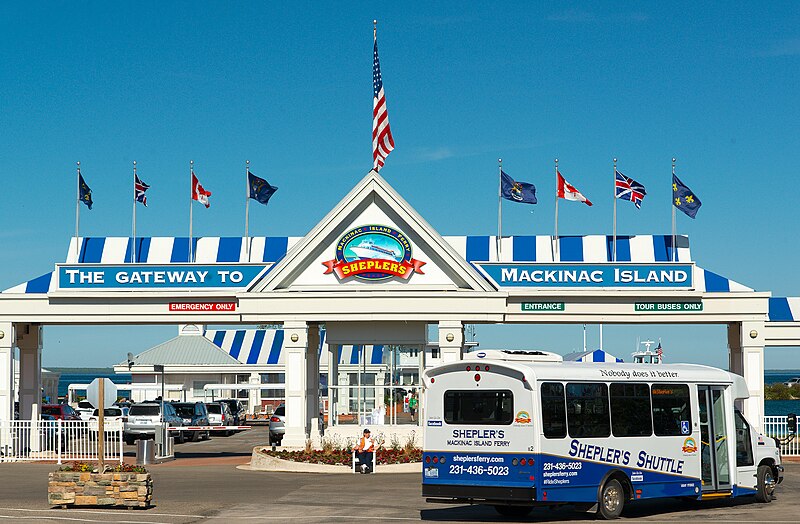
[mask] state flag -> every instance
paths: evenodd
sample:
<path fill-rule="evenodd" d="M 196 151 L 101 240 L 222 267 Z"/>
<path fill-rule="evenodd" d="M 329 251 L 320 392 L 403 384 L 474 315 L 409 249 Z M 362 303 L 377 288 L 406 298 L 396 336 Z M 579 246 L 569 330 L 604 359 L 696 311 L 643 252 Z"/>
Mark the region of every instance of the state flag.
<path fill-rule="evenodd" d="M 693 219 L 695 218 L 698 211 L 702 204 L 699 198 L 684 184 L 680 180 L 677 176 L 673 174 L 673 181 L 672 185 L 673 195 L 673 206 L 685 213 L 688 216 Z"/>
<path fill-rule="evenodd" d="M 266 180 L 256 176 L 248 171 L 247 173 L 249 190 L 249 198 L 256 200 L 260 203 L 267 205 L 271 197 L 278 189 L 278 188 L 269 184 Z"/>
<path fill-rule="evenodd" d="M 517 182 L 504 172 L 501 171 L 501 196 L 506 199 L 516 202 L 533 204 L 537 203 L 535 192 L 536 190 L 534 185 L 526 182 Z"/>

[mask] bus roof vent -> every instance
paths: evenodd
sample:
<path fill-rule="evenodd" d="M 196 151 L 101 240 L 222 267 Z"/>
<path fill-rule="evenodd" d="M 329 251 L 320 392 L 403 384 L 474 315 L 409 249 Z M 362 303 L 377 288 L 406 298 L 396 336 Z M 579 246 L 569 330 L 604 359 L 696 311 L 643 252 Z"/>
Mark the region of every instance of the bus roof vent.
<path fill-rule="evenodd" d="M 464 355 L 464 359 L 471 358 L 523 362 L 559 362 L 563 361 L 563 357 L 555 353 L 538 350 L 508 350 L 488 349 L 470 352 Z"/>

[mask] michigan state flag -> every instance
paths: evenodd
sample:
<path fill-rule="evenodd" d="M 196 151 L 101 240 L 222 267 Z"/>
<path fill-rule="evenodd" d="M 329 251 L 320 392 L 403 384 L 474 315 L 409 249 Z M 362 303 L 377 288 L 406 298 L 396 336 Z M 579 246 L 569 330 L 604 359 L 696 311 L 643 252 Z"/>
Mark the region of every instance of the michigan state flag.
<path fill-rule="evenodd" d="M 88 185 L 85 182 L 82 176 L 83 175 L 79 175 L 79 198 L 91 211 L 93 203 L 91 194 L 92 192 Z"/>
<path fill-rule="evenodd" d="M 673 194 L 673 205 L 691 218 L 695 218 L 698 211 L 702 204 L 700 200 L 686 185 L 682 183 L 678 177 L 673 174 L 673 182 L 672 186 Z"/>
<path fill-rule="evenodd" d="M 248 177 L 249 197 L 258 201 L 258 202 L 267 205 L 271 197 L 278 189 L 278 188 L 269 184 L 266 180 L 254 175 L 248 171 L 247 173 Z"/>
<path fill-rule="evenodd" d="M 534 185 L 530 183 L 516 181 L 509 176 L 505 172 L 501 171 L 501 196 L 505 199 L 516 202 L 533 204 L 537 204 L 536 193 L 536 189 Z"/>

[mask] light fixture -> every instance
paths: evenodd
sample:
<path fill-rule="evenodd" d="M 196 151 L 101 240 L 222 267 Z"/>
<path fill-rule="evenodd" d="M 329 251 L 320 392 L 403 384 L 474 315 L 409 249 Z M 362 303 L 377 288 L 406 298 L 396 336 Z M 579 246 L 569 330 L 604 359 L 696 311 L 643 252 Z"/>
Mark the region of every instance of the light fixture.
<path fill-rule="evenodd" d="M 454 339 L 454 335 L 452 333 L 448 333 L 446 336 L 446 340 L 449 342 L 452 342 Z"/>
<path fill-rule="evenodd" d="M 299 339 L 298 335 L 295 333 L 293 333 L 290 338 L 292 342 L 297 342 Z"/>
<path fill-rule="evenodd" d="M 758 332 L 755 330 L 751 330 L 749 334 L 750 338 L 754 339 L 758 337 Z"/>
<path fill-rule="evenodd" d="M 5 334 L 4 331 L 0 330 L 0 339 L 4 338 Z"/>

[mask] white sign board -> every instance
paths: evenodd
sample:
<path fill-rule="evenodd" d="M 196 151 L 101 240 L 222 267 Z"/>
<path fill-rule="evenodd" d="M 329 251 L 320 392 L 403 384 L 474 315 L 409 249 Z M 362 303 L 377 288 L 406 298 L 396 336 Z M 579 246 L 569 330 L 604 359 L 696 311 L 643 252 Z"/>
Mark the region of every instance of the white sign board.
<path fill-rule="evenodd" d="M 104 407 L 111 407 L 117 399 L 117 386 L 108 378 L 96 378 L 87 386 L 87 399 L 95 408 L 99 408 L 100 404 L 99 390 L 100 388 L 100 380 L 104 381 Z"/>

